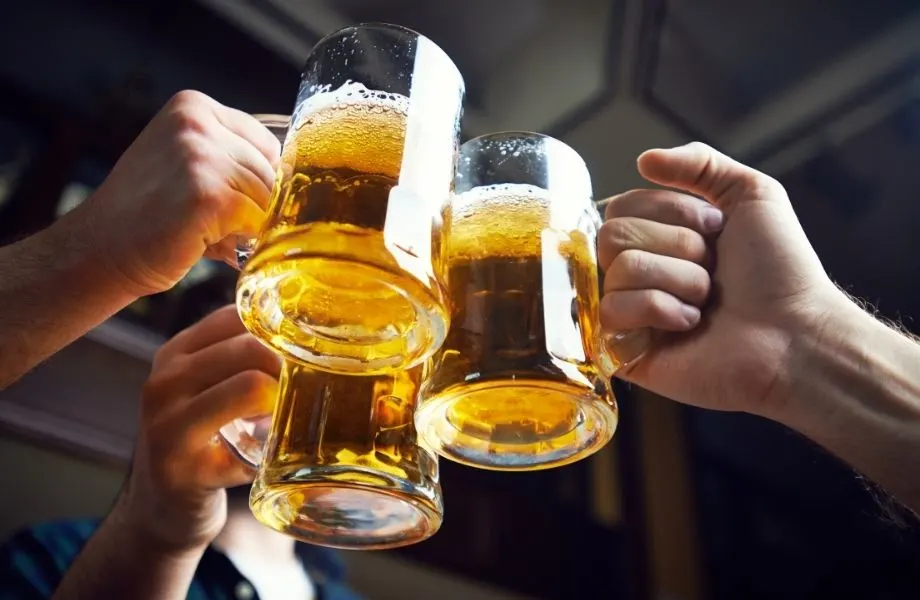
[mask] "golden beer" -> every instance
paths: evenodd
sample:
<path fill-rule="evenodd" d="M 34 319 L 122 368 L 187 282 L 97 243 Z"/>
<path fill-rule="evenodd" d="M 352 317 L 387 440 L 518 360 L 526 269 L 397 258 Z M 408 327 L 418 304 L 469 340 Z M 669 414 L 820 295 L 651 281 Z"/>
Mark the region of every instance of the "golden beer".
<path fill-rule="evenodd" d="M 241 317 L 251 333 L 287 357 L 330 372 L 380 374 L 407 368 L 429 359 L 446 336 L 449 314 L 437 266 L 441 207 L 449 196 L 458 137 L 463 84 L 458 72 L 443 52 L 426 38 L 392 25 L 350 27 L 321 41 L 311 54 L 284 146 L 267 220 L 253 254 L 244 266 L 236 295 Z M 361 83 L 362 77 L 383 88 L 370 88 Z"/>
<path fill-rule="evenodd" d="M 322 108 L 303 120 L 299 128 L 291 132 L 282 157 L 283 165 L 270 212 L 274 215 L 261 237 L 258 251 L 245 265 L 238 295 L 244 324 L 258 337 L 267 339 L 294 357 L 314 363 L 315 357 L 341 357 L 331 368 L 373 372 L 418 362 L 426 351 L 442 340 L 448 317 L 441 287 L 431 273 L 432 267 L 411 256 L 393 256 L 401 251 L 385 244 L 384 230 L 391 189 L 397 184 L 402 159 L 408 99 L 390 95 L 384 98 L 355 92 L 356 99 Z M 404 262 L 416 263 L 414 273 L 402 268 Z"/>
<path fill-rule="evenodd" d="M 334 374 L 316 370 L 285 360 L 280 386 L 280 391 L 260 469 L 251 491 L 251 507 L 256 518 L 270 527 L 311 543 L 342 548 L 388 548 L 414 543 L 433 535 L 440 526 L 443 511 L 436 454 L 418 444 L 413 418 L 423 366 L 386 376 L 365 376 Z"/>
<path fill-rule="evenodd" d="M 567 464 L 595 451 L 610 439 L 617 424 L 617 410 L 609 379 L 614 367 L 604 352 L 598 317 L 599 280 L 595 247 L 598 217 L 589 203 L 582 207 L 568 198 L 533 185 L 505 184 L 478 187 L 455 196 L 444 218 L 444 258 L 452 310 L 452 325 L 442 350 L 435 356 L 429 381 L 423 385 L 421 405 L 416 418 L 421 437 L 443 456 L 474 466 L 503 470 L 534 470 Z"/>

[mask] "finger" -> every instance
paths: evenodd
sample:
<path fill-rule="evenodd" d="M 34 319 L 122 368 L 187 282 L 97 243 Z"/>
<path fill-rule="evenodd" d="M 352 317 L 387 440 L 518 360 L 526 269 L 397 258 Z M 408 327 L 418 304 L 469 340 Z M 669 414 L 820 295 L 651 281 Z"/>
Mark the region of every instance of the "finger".
<path fill-rule="evenodd" d="M 224 262 L 230 266 L 236 268 L 237 266 L 236 254 L 237 244 L 237 236 L 228 236 L 216 244 L 208 247 L 204 254 L 204 257 L 212 260 L 216 260 Z"/>
<path fill-rule="evenodd" d="M 256 118 L 245 112 L 226 106 L 222 106 L 215 113 L 220 123 L 258 150 L 268 163 L 271 168 L 272 172 L 279 166 L 282 146 L 279 138 Z"/>
<path fill-rule="evenodd" d="M 195 471 L 194 476 L 197 487 L 213 490 L 232 487 L 249 483 L 254 479 L 256 469 L 238 459 L 226 445 L 220 439 L 216 438 L 196 454 L 194 464 Z"/>
<path fill-rule="evenodd" d="M 698 142 L 693 142 L 686 145 L 669 149 L 656 149 L 647 151 L 638 157 L 637 163 L 640 174 L 648 180 L 658 184 L 683 190 L 705 198 L 723 210 L 729 211 L 735 202 L 747 195 L 753 190 L 769 185 L 778 186 L 776 182 L 766 175 L 736 161 L 705 144 Z"/>
<path fill-rule="evenodd" d="M 215 245 L 208 247 L 204 255 L 207 258 L 222 261 L 233 268 L 239 270 L 251 255 L 255 245 L 255 239 L 246 235 L 232 235 L 225 238 Z"/>
<path fill-rule="evenodd" d="M 600 306 L 600 319 L 603 330 L 607 332 L 616 332 L 647 327 L 671 331 L 687 331 L 697 325 L 700 319 L 700 309 L 682 302 L 674 296 L 664 291 L 655 289 L 610 292 L 603 296 Z"/>
<path fill-rule="evenodd" d="M 604 201 L 606 205 L 605 218 L 632 217 L 650 220 L 669 225 L 689 228 L 704 234 L 710 234 L 720 230 L 723 226 L 724 216 L 722 212 L 707 201 L 685 194 L 670 190 L 652 189 L 636 189 L 612 197 Z"/>
<path fill-rule="evenodd" d="M 196 323 L 178 333 L 162 347 L 158 354 L 165 359 L 181 354 L 191 354 L 220 341 L 232 338 L 246 332 L 246 329 L 239 317 L 236 306 L 231 304 L 220 308 Z"/>
<path fill-rule="evenodd" d="M 227 175 L 231 187 L 237 191 L 253 199 L 260 207 L 265 208 L 268 204 L 275 178 L 275 169 L 256 147 L 232 131 L 224 129 L 218 140 L 220 146 L 232 160 L 236 168 L 231 169 Z"/>
<path fill-rule="evenodd" d="M 699 233 L 690 228 L 664 224 L 646 219 L 630 217 L 610 219 L 602 225 L 598 235 L 598 260 L 601 267 L 606 270 L 617 255 L 627 250 L 639 250 L 682 259 L 702 264 L 708 260 L 708 250 L 705 238 Z"/>
<path fill-rule="evenodd" d="M 187 438 L 193 447 L 202 447 L 208 444 L 223 425 L 238 418 L 257 418 L 273 411 L 278 389 L 278 382 L 275 378 L 261 371 L 250 370 L 241 372 L 221 381 L 192 398 L 181 407 L 182 414 L 177 416 L 186 432 Z"/>
<path fill-rule="evenodd" d="M 667 256 L 656 255 L 640 250 L 628 250 L 618 254 L 604 275 L 604 293 L 621 291 L 650 289 L 664 291 L 684 302 L 698 307 L 703 305 L 708 297 L 710 289 L 710 276 L 706 269 L 695 263 Z"/>
<path fill-rule="evenodd" d="M 254 236 L 258 234 L 266 220 L 266 215 L 264 207 L 249 195 L 233 187 L 224 200 L 226 204 L 220 222 L 220 230 L 217 235 L 212 238 L 206 236 L 205 241 L 209 247 L 217 244 L 226 239 L 237 235 Z"/>
<path fill-rule="evenodd" d="M 165 398 L 188 397 L 193 396 L 241 373 L 249 371 L 258 371 L 276 379 L 280 376 L 281 360 L 279 356 L 265 346 L 249 333 L 242 333 L 232 338 L 222 340 L 187 356 L 182 361 L 176 361 L 176 367 L 159 380 L 159 397 Z"/>

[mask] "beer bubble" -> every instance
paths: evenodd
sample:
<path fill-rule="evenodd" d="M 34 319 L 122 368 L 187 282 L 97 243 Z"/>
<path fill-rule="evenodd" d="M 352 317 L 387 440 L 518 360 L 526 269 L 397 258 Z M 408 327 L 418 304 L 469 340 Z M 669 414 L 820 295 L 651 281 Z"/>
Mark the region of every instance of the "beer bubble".
<path fill-rule="evenodd" d="M 550 225 L 550 206 L 552 198 L 549 191 L 538 187 L 519 184 L 501 184 L 477 187 L 453 197 L 450 207 L 450 211 L 453 224 L 449 243 L 449 251 L 453 256 L 474 259 L 487 256 L 540 256 L 540 235 L 534 235 Z"/>

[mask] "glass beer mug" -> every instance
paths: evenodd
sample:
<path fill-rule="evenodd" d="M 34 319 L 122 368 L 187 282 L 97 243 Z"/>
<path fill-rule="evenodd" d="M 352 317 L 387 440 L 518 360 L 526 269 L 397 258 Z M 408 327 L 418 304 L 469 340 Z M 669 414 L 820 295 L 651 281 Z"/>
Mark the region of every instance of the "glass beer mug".
<path fill-rule="evenodd" d="M 442 260 L 452 308 L 451 327 L 444 344 L 434 358 L 429 378 L 423 384 L 415 425 L 426 443 L 443 456 L 472 466 L 500 470 L 535 470 L 568 464 L 595 452 L 613 436 L 619 415 L 609 380 L 617 366 L 599 329 L 600 283 L 595 246 L 601 220 L 593 203 L 590 177 L 584 162 L 574 150 L 554 138 L 532 133 L 507 132 L 488 135 L 468 141 L 461 147 L 454 194 L 444 212 Z"/>
<path fill-rule="evenodd" d="M 387 24 L 348 27 L 322 39 L 308 56 L 275 184 L 267 221 L 252 254 L 243 266 L 236 299 L 242 320 L 252 333 L 284 356 L 330 372 L 380 374 L 409 368 L 427 360 L 443 342 L 449 323 L 446 295 L 436 275 L 440 209 L 449 196 L 454 172 L 464 89 L 462 77 L 447 55 L 430 40 L 410 30 Z"/>
<path fill-rule="evenodd" d="M 425 540 L 440 528 L 443 512 L 437 455 L 418 444 L 413 416 L 424 365 L 388 375 L 346 375 L 317 371 L 293 361 L 284 361 L 277 404 L 272 419 L 238 419 L 220 429 L 223 437 L 240 459 L 259 470 L 250 495 L 250 507 L 258 520 L 269 527 L 314 544 L 347 549 L 377 549 L 398 547 Z"/>

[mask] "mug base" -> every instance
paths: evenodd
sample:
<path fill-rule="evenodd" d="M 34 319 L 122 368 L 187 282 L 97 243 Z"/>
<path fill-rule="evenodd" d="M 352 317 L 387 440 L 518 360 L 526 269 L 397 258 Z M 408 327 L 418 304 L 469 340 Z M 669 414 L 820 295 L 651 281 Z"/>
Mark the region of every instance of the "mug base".
<path fill-rule="evenodd" d="M 443 515 L 443 509 L 434 490 L 420 489 L 395 479 L 385 487 L 375 487 L 342 479 L 354 480 L 359 473 L 346 473 L 340 468 L 312 468 L 309 474 L 301 473 L 284 481 L 267 482 L 259 478 L 252 487 L 250 506 L 257 520 L 274 529 L 308 543 L 340 549 L 370 550 L 396 548 L 420 542 L 434 535 L 440 527 Z M 373 478 L 378 479 L 383 475 L 374 472 Z"/>
<path fill-rule="evenodd" d="M 262 245 L 245 266 L 237 287 L 237 306 L 242 320 L 251 333 L 287 358 L 326 371 L 366 375 L 379 374 L 410 368 L 428 359 L 445 340 L 449 319 L 439 283 L 424 273 L 412 273 L 400 267 L 401 262 L 411 266 L 419 259 L 397 256 L 401 250 L 381 248 L 380 232 L 359 230 L 345 225 L 313 224 L 302 230 L 287 233 Z M 360 256 L 346 250 L 352 247 L 362 249 Z"/>
<path fill-rule="evenodd" d="M 530 471 L 554 468 L 575 462 L 596 452 L 612 438 L 618 422 L 618 414 L 609 385 L 604 386 L 609 392 L 606 398 L 593 390 L 564 382 L 534 379 L 501 380 L 459 384 L 421 402 L 415 418 L 419 438 L 442 457 L 470 466 L 496 471 Z"/>

